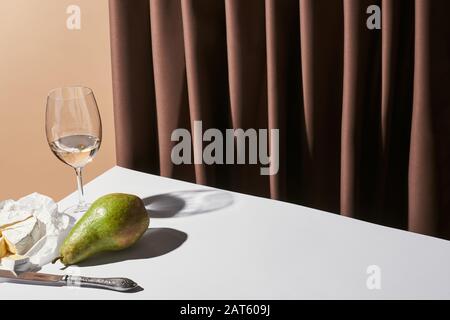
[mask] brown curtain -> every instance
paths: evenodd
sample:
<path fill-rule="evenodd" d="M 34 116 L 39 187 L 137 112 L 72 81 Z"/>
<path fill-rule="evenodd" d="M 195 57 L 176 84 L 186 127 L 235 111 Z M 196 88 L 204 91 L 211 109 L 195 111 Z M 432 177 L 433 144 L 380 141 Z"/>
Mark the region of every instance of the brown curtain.
<path fill-rule="evenodd" d="M 450 52 L 450 0 L 139 0 L 110 0 L 111 43 L 117 154 L 118 165 L 161 175 L 301 204 L 368 221 L 450 239 Z M 171 161 L 171 132 L 177 128 L 191 129 L 195 120 L 203 121 L 203 130 L 210 128 L 267 128 L 280 130 L 280 170 L 276 176 L 259 175 L 260 165 L 174 165 Z M 366 27 L 367 7 L 374 4 L 382 8 L 382 30 L 370 30 Z"/>

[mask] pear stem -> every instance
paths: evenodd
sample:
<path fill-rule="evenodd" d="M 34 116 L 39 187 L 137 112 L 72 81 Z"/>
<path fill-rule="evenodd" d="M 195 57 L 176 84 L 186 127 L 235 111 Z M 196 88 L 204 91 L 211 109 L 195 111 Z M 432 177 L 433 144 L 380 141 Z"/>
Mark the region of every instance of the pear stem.
<path fill-rule="evenodd" d="M 52 260 L 52 264 L 54 264 L 59 260 L 63 258 L 60 256 L 56 257 L 56 258 Z"/>

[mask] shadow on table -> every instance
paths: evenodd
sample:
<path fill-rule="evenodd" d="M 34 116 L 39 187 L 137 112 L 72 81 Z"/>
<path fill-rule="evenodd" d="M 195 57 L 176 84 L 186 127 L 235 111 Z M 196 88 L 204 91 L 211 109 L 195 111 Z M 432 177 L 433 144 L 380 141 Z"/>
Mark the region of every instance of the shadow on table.
<path fill-rule="evenodd" d="M 146 208 L 149 213 L 151 218 L 164 218 L 188 216 L 201 213 L 212 212 L 229 206 L 234 202 L 231 193 L 218 190 L 189 190 L 187 191 L 172 192 L 148 197 L 143 199 Z"/>
<path fill-rule="evenodd" d="M 86 261 L 79 264 L 80 267 L 89 266 L 94 266 L 107 264 L 129 260 L 136 260 L 154 258 L 168 253 L 178 248 L 187 240 L 188 236 L 186 233 L 172 228 L 149 228 L 144 234 L 140 240 L 133 246 L 123 251 L 107 252 L 97 255 Z"/>

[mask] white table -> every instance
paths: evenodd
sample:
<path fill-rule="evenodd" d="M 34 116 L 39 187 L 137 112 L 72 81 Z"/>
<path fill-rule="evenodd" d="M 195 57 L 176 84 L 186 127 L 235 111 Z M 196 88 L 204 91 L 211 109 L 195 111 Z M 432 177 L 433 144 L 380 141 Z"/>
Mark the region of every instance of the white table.
<path fill-rule="evenodd" d="M 47 265 L 41 272 L 81 274 L 86 276 L 107 277 L 119 276 L 131 278 L 145 289 L 136 293 L 121 293 L 96 289 L 34 286 L 0 282 L 0 299 L 240 299 L 336 299 L 450 298 L 450 242 L 435 238 L 380 226 L 296 205 L 216 189 L 142 173 L 118 167 L 114 167 L 87 185 L 86 194 L 91 201 L 104 194 L 116 192 L 132 193 L 144 198 L 151 197 L 149 207 L 155 211 L 150 223 L 150 229 L 135 247 L 126 251 L 101 256 L 80 267 L 70 267 L 63 272 L 60 265 Z M 369 265 L 377 265 L 381 271 L 381 289 L 369 290 L 365 282 L 369 276 L 366 272 Z M 76 202 L 76 194 L 72 194 L 60 202 L 61 209 Z"/>

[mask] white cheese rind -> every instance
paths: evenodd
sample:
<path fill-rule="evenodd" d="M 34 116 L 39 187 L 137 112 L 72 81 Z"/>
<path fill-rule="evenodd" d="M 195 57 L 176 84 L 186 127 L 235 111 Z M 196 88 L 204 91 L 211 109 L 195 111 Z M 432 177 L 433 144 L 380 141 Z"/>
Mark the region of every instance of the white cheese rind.
<path fill-rule="evenodd" d="M 25 220 L 33 216 L 33 213 L 29 210 L 27 210 L 18 205 L 13 201 L 7 200 L 0 203 L 0 231 L 5 228 L 14 225 L 14 224 Z"/>
<path fill-rule="evenodd" d="M 2 233 L 3 237 L 8 245 L 9 251 L 16 254 L 23 255 L 42 237 L 45 230 L 42 230 L 40 223 L 36 217 L 32 217 L 24 221 L 19 222 L 8 228 L 3 229 Z"/>

